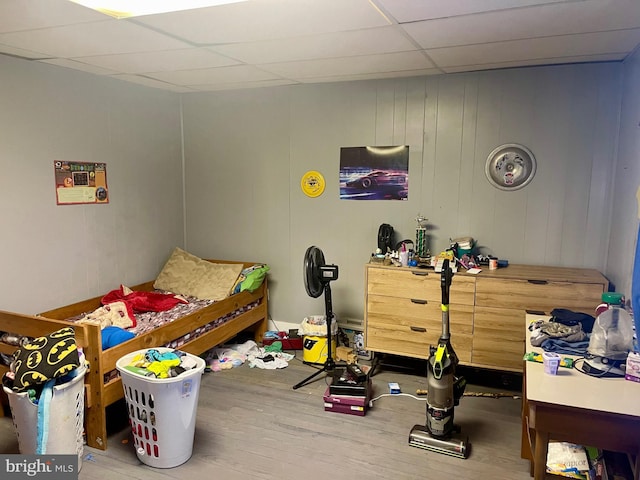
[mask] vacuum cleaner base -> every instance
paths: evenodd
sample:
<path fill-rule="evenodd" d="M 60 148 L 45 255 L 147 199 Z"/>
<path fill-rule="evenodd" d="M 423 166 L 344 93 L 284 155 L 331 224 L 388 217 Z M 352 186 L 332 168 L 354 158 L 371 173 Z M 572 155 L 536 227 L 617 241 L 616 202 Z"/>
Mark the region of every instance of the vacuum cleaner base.
<path fill-rule="evenodd" d="M 463 437 L 459 434 L 453 434 L 445 438 L 438 438 L 431 435 L 425 426 L 421 425 L 415 425 L 411 430 L 409 437 L 409 445 L 431 451 L 452 456 L 459 458 L 466 459 L 468 455 L 468 437 Z"/>

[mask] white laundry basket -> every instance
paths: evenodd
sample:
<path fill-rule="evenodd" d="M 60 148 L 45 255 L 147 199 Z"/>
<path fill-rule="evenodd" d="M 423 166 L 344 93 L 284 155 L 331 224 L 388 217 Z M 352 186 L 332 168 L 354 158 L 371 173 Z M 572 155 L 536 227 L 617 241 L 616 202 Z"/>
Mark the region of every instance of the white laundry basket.
<path fill-rule="evenodd" d="M 84 398 L 84 378 L 86 371 L 85 366 L 80 366 L 76 376 L 68 382 L 54 386 L 49 406 L 48 434 L 43 453 L 48 455 L 55 454 L 78 454 L 78 472 L 82 466 L 83 444 Z M 38 436 L 37 428 L 38 422 L 38 406 L 31 402 L 27 392 L 17 393 L 3 386 L 4 391 L 8 396 L 14 427 L 17 434 L 20 453 L 25 454 L 37 454 Z"/>
<path fill-rule="evenodd" d="M 144 376 L 126 369 L 136 355 L 144 354 L 150 349 L 142 349 L 124 356 L 116 362 L 116 367 L 121 374 L 129 418 L 134 439 L 134 444 L 139 460 L 147 465 L 158 468 L 172 468 L 184 463 L 192 456 L 196 416 L 200 383 L 205 366 L 205 361 L 199 357 L 187 353 L 196 363 L 196 367 L 186 371 L 175 377 L 161 379 Z M 153 349 L 163 353 L 175 351 L 170 348 L 159 347 Z"/>

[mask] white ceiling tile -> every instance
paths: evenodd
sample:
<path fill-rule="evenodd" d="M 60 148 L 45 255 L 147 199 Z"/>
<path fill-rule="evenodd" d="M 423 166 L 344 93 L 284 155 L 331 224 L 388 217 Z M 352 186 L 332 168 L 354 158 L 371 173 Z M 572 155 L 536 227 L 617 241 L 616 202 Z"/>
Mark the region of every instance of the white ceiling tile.
<path fill-rule="evenodd" d="M 398 27 L 385 27 L 300 37 L 293 39 L 283 39 L 246 43 L 223 45 L 209 48 L 212 50 L 247 63 L 259 64 L 362 55 L 386 53 L 416 50 L 417 48 Z"/>
<path fill-rule="evenodd" d="M 300 83 L 295 81 L 282 79 L 283 80 L 271 80 L 257 81 L 241 82 L 223 83 L 199 85 L 190 85 L 189 88 L 193 90 L 202 91 L 236 90 L 250 88 L 258 88 L 279 86 L 292 85 Z"/>
<path fill-rule="evenodd" d="M 442 70 L 446 73 L 456 73 L 474 71 L 499 69 L 529 66 L 557 65 L 561 64 L 582 63 L 621 61 L 625 56 L 621 54 L 605 54 L 600 55 L 579 56 L 556 58 L 548 58 L 497 63 L 478 65 L 470 65 L 450 67 L 443 67 Z"/>
<path fill-rule="evenodd" d="M 20 57 L 27 59 L 39 59 L 48 57 L 48 55 L 42 53 L 18 48 L 7 45 L 0 44 L 0 54 L 5 54 Z"/>
<path fill-rule="evenodd" d="M 314 77 L 324 77 L 357 74 L 400 72 L 412 70 L 432 68 L 434 67 L 421 53 L 417 52 L 408 52 L 327 59 L 269 64 L 261 66 L 266 70 L 285 77 L 299 79 Z"/>
<path fill-rule="evenodd" d="M 541 59 L 571 57 L 588 55 L 615 54 L 627 52 L 640 42 L 640 29 L 550 37 L 485 44 L 429 49 L 425 51 L 440 68 L 465 65 L 477 65 L 493 63 L 511 62 L 535 59 Z"/>
<path fill-rule="evenodd" d="M 240 63 L 236 61 L 202 48 L 192 48 L 188 49 L 135 53 L 114 55 L 106 55 L 75 58 L 80 62 L 121 72 L 134 74 L 138 73 L 155 72 L 175 70 L 186 70 L 234 65 Z"/>
<path fill-rule="evenodd" d="M 590 0 L 495 12 L 483 14 L 456 17 L 406 24 L 401 27 L 424 48 L 435 48 L 447 46 L 466 45 L 518 39 L 634 28 L 640 26 L 640 0 Z"/>
<path fill-rule="evenodd" d="M 301 83 L 325 83 L 362 80 L 370 80 L 390 78 L 398 78 L 397 72 L 391 72 L 389 73 L 343 75 L 339 75 L 326 77 L 315 77 L 300 79 Z M 407 70 L 402 72 L 402 78 L 420 76 L 434 75 L 443 73 L 443 70 L 433 68 L 429 69 Z"/>
<path fill-rule="evenodd" d="M 54 58 L 50 59 L 39 60 L 43 63 L 50 64 L 82 71 L 99 75 L 112 75 L 116 73 L 112 70 L 91 65 L 83 63 L 68 59 L 60 58 Z"/>
<path fill-rule="evenodd" d="M 193 10 L 141 17 L 136 21 L 201 45 L 258 41 L 375 27 L 389 25 L 388 20 L 366 0 L 252 0 L 252 1 Z"/>
<path fill-rule="evenodd" d="M 520 8 L 528 6 L 555 3 L 561 3 L 573 0 L 459 0 L 437 1 L 413 0 L 373 0 L 399 22 L 408 22 L 449 17 L 514 8 Z"/>
<path fill-rule="evenodd" d="M 54 57 L 78 57 L 96 55 L 176 49 L 189 47 L 190 45 L 167 36 L 129 22 L 114 19 L 104 21 L 10 33 L 0 34 L 0 43 L 29 50 L 40 51 Z"/>
<path fill-rule="evenodd" d="M 67 0 L 0 0 L 0 33 L 42 28 L 103 20 L 108 17 L 98 12 L 79 5 Z"/>
<path fill-rule="evenodd" d="M 229 83 L 259 81 L 276 79 L 281 80 L 278 76 L 249 65 L 239 65 L 235 66 L 190 70 L 147 73 L 147 77 L 153 78 L 173 84 L 186 86 L 191 85 L 200 85 L 218 83 Z"/>
<path fill-rule="evenodd" d="M 181 93 L 186 92 L 192 92 L 192 90 L 186 87 L 175 85 L 141 76 L 125 74 L 111 75 L 110 77 L 115 79 L 122 80 L 142 85 Z"/>
<path fill-rule="evenodd" d="M 578 62 L 620 61 L 640 46 L 640 0 L 257 0 L 200 9 L 117 20 L 66 0 L 0 0 L 0 53 L 174 91 L 202 91 L 381 78 L 405 77 L 438 73 Z"/>

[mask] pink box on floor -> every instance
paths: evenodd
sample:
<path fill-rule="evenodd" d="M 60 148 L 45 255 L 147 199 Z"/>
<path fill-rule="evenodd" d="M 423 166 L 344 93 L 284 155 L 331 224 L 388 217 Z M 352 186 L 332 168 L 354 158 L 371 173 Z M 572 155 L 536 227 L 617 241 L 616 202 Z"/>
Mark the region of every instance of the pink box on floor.
<path fill-rule="evenodd" d="M 368 406 L 369 399 L 368 396 L 363 396 L 331 395 L 328 386 L 323 397 L 324 401 L 324 407 L 325 411 L 361 416 L 365 416 Z"/>

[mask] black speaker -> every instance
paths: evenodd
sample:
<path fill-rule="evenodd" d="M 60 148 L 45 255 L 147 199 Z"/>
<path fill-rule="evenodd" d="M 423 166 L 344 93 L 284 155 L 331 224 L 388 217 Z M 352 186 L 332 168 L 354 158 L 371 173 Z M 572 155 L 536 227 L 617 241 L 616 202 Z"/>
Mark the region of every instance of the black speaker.
<path fill-rule="evenodd" d="M 394 245 L 394 230 L 392 226 L 386 223 L 380 225 L 378 232 L 378 248 L 383 252 L 381 253 L 386 254 L 388 250 L 392 250 Z"/>

